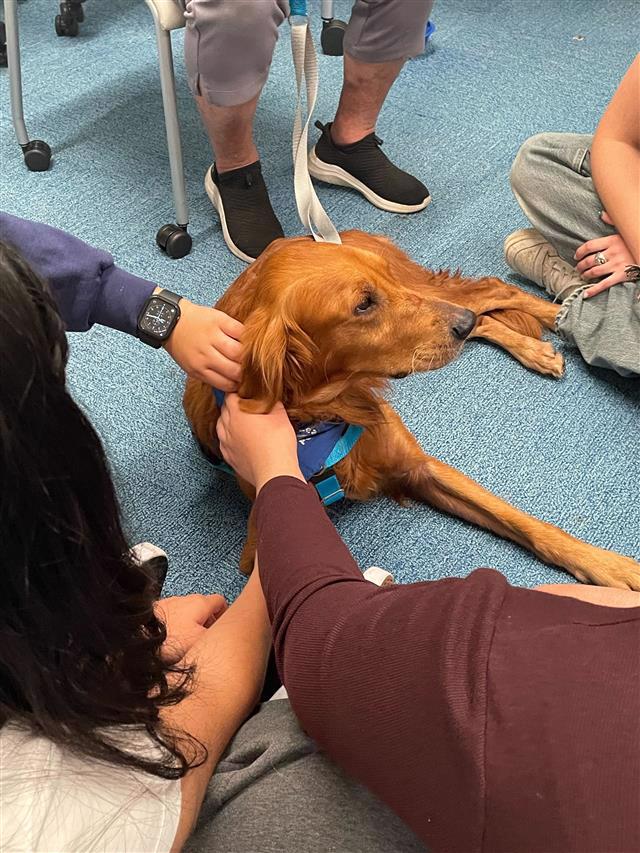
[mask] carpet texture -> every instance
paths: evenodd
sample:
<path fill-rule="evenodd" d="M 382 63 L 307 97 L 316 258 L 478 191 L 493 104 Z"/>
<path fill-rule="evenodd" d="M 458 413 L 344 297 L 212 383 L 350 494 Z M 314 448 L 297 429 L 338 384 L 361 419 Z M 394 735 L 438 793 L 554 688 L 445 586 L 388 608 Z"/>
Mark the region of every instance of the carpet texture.
<path fill-rule="evenodd" d="M 378 127 L 388 155 L 427 182 L 434 201 L 424 213 L 409 217 L 385 214 L 347 190 L 321 186 L 318 193 L 337 226 L 387 234 L 418 261 L 430 267 L 460 267 L 468 276 L 495 275 L 513 281 L 500 252 L 505 234 L 525 224 L 508 186 L 508 170 L 521 141 L 541 130 L 591 132 L 637 48 L 639 31 L 636 0 L 545 0 L 439 0 L 432 14 L 439 30 L 425 55 L 409 63 L 389 96 Z M 120 265 L 202 303 L 213 303 L 244 266 L 228 253 L 201 181 L 212 158 L 184 79 L 181 32 L 173 39 L 195 250 L 185 260 L 170 261 L 153 245 L 156 227 L 173 219 L 155 45 L 150 15 L 142 1 L 86 2 L 86 20 L 77 39 L 57 39 L 52 26 L 57 4 L 28 0 L 20 5 L 26 119 L 31 136 L 47 140 L 55 151 L 51 171 L 35 175 L 25 169 L 10 124 L 6 70 L 0 70 L 0 204 L 8 213 L 48 221 L 112 252 Z M 392 401 L 427 451 L 452 464 L 516 505 L 589 541 L 640 558 L 640 384 L 587 368 L 576 353 L 568 352 L 566 377 L 558 382 L 534 375 L 492 346 L 473 342 L 456 362 L 439 371 L 394 383 Z M 69 383 L 106 444 L 131 541 L 150 539 L 170 552 L 167 593 L 220 591 L 232 598 L 242 586 L 236 567 L 249 508 L 232 480 L 211 470 L 193 444 L 181 407 L 183 376 L 170 359 L 125 336 L 97 326 L 86 335 L 73 334 Z M 331 514 L 360 565 L 384 565 L 402 582 L 464 574 L 478 566 L 496 566 L 518 585 L 569 580 L 512 544 L 423 506 L 402 508 L 384 499 L 364 505 L 344 504 Z M 256 133 L 272 201 L 288 235 L 300 233 L 293 198 L 289 144 L 294 94 L 288 32 L 285 25 L 258 113 Z M 341 61 L 322 56 L 318 119 L 331 120 L 340 90 Z M 336 4 L 344 18 L 348 3 Z"/>

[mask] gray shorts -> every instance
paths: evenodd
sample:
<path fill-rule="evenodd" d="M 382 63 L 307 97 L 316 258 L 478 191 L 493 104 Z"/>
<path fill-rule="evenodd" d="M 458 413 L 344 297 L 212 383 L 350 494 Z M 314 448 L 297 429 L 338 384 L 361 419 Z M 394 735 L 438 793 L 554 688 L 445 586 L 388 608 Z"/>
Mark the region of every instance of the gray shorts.
<path fill-rule="evenodd" d="M 257 95 L 266 82 L 280 26 L 289 14 L 289 0 L 183 0 L 187 29 L 185 40 L 185 57 L 190 86 L 193 93 L 204 96 L 209 103 L 219 106 L 232 106 L 245 103 Z M 363 62 L 384 62 L 416 56 L 424 50 L 426 26 L 434 0 L 355 0 L 344 40 L 345 51 L 352 57 Z"/>

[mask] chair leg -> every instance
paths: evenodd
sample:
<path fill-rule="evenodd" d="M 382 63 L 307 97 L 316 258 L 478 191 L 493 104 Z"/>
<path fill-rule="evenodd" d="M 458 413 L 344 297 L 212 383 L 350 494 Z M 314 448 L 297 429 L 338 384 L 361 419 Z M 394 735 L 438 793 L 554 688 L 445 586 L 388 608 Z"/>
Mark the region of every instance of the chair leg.
<path fill-rule="evenodd" d="M 192 241 L 187 229 L 189 219 L 178 114 L 170 32 L 162 29 L 158 21 L 154 17 L 159 60 L 160 75 L 171 177 L 177 224 L 169 224 L 161 227 L 156 236 L 156 243 L 172 258 L 181 258 L 191 251 Z"/>
<path fill-rule="evenodd" d="M 18 142 L 22 149 L 25 163 L 30 171 L 44 171 L 49 168 L 51 157 L 51 150 L 47 143 L 40 140 L 30 140 L 24 121 L 21 74 L 18 20 L 17 11 L 17 0 L 4 0 L 4 6 L 6 41 L 12 121 Z"/>

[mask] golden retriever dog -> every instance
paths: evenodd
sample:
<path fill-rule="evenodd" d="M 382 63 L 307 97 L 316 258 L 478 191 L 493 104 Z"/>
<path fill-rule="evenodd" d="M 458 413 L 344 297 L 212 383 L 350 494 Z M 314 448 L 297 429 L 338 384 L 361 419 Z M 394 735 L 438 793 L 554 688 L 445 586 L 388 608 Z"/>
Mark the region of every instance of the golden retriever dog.
<path fill-rule="evenodd" d="M 563 373 L 563 358 L 542 337 L 543 329 L 553 329 L 559 306 L 491 277 L 472 280 L 447 272 L 433 272 L 416 264 L 386 238 L 350 231 L 342 235 L 343 245 L 315 243 L 309 238 L 280 239 L 272 244 L 230 287 L 216 306 L 245 324 L 243 378 L 239 392 L 246 410 L 265 412 L 281 399 L 293 421 L 340 421 L 365 428 L 353 450 L 334 467 L 347 498 L 363 501 L 384 493 L 401 502 L 420 501 L 481 526 L 530 550 L 542 561 L 565 569 L 582 582 L 640 590 L 640 566 L 635 560 L 586 543 L 510 505 L 452 467 L 426 454 L 383 395 L 389 379 L 441 367 L 457 357 L 468 338 L 483 338 L 503 347 L 527 368 L 556 377 Z M 190 378 L 184 396 L 185 411 L 200 446 L 215 457 L 219 452 L 216 434 L 217 406 L 210 386 Z M 241 570 L 250 572 L 256 545 L 250 519 L 249 534 L 241 560 Z M 252 486 L 241 482 L 243 490 L 253 498 Z"/>

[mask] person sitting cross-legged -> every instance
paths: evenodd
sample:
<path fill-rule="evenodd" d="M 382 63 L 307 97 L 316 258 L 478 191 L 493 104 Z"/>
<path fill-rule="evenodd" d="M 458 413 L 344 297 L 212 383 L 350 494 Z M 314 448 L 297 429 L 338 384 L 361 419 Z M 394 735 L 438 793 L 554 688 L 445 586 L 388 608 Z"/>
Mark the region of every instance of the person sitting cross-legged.
<path fill-rule="evenodd" d="M 639 376 L 640 368 L 640 54 L 631 65 L 610 102 L 593 136 L 567 133 L 544 133 L 531 137 L 521 147 L 510 172 L 514 195 L 533 227 L 517 230 L 505 239 L 505 259 L 511 268 L 543 288 L 563 305 L 557 321 L 557 333 L 577 347 L 588 364 L 615 370 L 621 375 Z"/>

